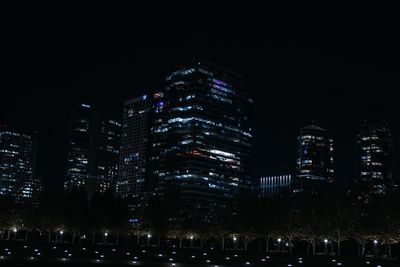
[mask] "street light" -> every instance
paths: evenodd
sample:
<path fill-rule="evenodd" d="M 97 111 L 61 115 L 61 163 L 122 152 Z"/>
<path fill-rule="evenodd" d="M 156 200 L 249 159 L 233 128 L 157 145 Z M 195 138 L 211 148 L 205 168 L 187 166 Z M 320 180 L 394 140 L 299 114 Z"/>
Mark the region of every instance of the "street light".
<path fill-rule="evenodd" d="M 278 251 L 281 252 L 281 243 L 282 239 L 280 238 L 277 239 L 278 243 Z"/>
<path fill-rule="evenodd" d="M 15 228 L 13 228 L 13 232 L 16 233 L 17 231 L 17 229 Z"/>
<path fill-rule="evenodd" d="M 148 238 L 147 241 L 147 246 L 150 246 L 150 242 L 151 234 L 148 234 L 147 237 Z"/>

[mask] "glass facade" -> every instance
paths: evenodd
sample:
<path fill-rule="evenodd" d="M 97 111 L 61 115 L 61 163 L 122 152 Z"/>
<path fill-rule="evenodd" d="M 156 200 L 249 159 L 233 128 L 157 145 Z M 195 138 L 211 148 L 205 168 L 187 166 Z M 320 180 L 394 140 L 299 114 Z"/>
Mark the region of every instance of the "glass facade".
<path fill-rule="evenodd" d="M 302 189 L 305 183 L 314 183 L 323 182 L 332 183 L 334 180 L 334 155 L 333 140 L 330 132 L 316 125 L 310 125 L 300 129 L 300 133 L 297 139 L 297 179 L 299 183 L 297 189 Z"/>
<path fill-rule="evenodd" d="M 32 136 L 8 130 L 4 127 L 0 127 L 0 195 L 12 195 L 17 201 L 21 201 L 31 199 L 37 192 L 37 177 L 34 176 L 35 170 L 36 146 L 36 141 Z"/>
<path fill-rule="evenodd" d="M 203 219 L 208 218 L 213 211 L 224 203 L 225 199 L 230 198 L 242 189 L 249 189 L 252 185 L 250 168 L 251 164 L 252 132 L 249 121 L 249 111 L 253 101 L 243 91 L 242 77 L 232 72 L 208 63 L 194 61 L 187 64 L 178 65 L 166 78 L 166 85 L 163 98 L 154 99 L 154 117 L 151 132 L 152 136 L 151 169 L 153 180 L 158 182 L 156 190 L 158 194 L 176 193 L 191 212 L 188 216 L 198 215 Z M 204 210 L 208 210 L 208 214 L 201 215 Z"/>
<path fill-rule="evenodd" d="M 120 144 L 121 124 L 116 120 L 102 117 L 97 114 L 90 105 L 82 104 L 73 110 L 69 135 L 67 169 L 67 175 L 65 185 L 65 190 L 70 190 L 74 187 L 84 187 L 90 197 L 94 193 L 98 191 L 103 192 L 110 188 L 117 175 Z"/>
<path fill-rule="evenodd" d="M 358 175 L 356 182 L 362 186 L 364 186 L 377 192 L 383 193 L 393 182 L 392 175 L 393 153 L 393 140 L 392 135 L 389 129 L 386 125 L 374 123 L 366 122 L 363 125 L 357 138 Z"/>
<path fill-rule="evenodd" d="M 117 185 L 117 194 L 123 197 L 137 197 L 148 189 L 148 160 L 150 144 L 150 126 L 152 115 L 152 102 L 150 95 L 146 94 L 144 95 L 125 102 L 124 108 L 122 132 L 120 162 L 120 170 Z"/>

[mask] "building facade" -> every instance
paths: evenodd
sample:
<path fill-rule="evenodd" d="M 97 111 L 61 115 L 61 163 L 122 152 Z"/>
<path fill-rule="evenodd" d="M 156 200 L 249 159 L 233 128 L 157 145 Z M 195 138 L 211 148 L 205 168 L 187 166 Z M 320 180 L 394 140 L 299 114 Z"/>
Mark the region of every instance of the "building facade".
<path fill-rule="evenodd" d="M 293 189 L 293 182 L 292 175 L 288 174 L 287 174 L 282 175 L 270 176 L 265 177 L 261 177 L 259 183 L 259 193 L 261 198 L 281 198 L 285 196 L 287 196 L 291 194 Z"/>
<path fill-rule="evenodd" d="M 124 106 L 122 132 L 120 161 L 119 165 L 120 167 L 117 185 L 117 194 L 123 197 L 131 197 L 135 198 L 139 196 L 150 189 L 148 184 L 149 176 L 149 165 L 148 167 L 149 150 L 151 145 L 150 134 L 151 121 L 153 109 L 152 108 L 153 102 L 149 93 L 145 95 L 126 101 Z"/>
<path fill-rule="evenodd" d="M 116 178 L 118 170 L 119 150 L 120 145 L 121 125 L 117 120 L 109 119 L 96 113 L 90 105 L 85 104 L 81 104 L 73 110 L 69 134 L 67 164 L 67 172 L 65 186 L 66 191 L 71 190 L 75 187 L 84 187 L 90 198 L 96 192 L 103 192 L 109 190 Z"/>
<path fill-rule="evenodd" d="M 242 77 L 230 71 L 211 64 L 198 61 L 193 61 L 185 64 L 177 64 L 175 68 L 166 78 L 166 85 L 163 97 L 154 100 L 154 116 L 151 131 L 152 138 L 151 167 L 151 174 L 157 182 L 157 194 L 176 194 L 179 198 L 183 207 L 188 213 L 184 216 L 193 220 L 213 220 L 212 215 L 219 207 L 223 206 L 224 200 L 231 198 L 241 190 L 249 189 L 252 185 L 251 172 L 252 129 L 250 127 L 249 117 L 252 101 L 243 90 Z"/>
<path fill-rule="evenodd" d="M 322 185 L 322 182 L 329 183 L 333 183 L 334 179 L 334 155 L 333 140 L 330 132 L 316 125 L 312 124 L 313 125 L 306 126 L 300 129 L 300 133 L 297 139 L 297 164 L 296 191 L 301 190 L 309 184 Z"/>
<path fill-rule="evenodd" d="M 33 136 L 9 130 L 4 126 L 0 126 L 0 195 L 7 195 L 11 196 L 18 202 L 32 199 L 33 197 L 37 197 L 38 192 L 37 181 L 37 177 L 35 177 L 35 172 L 36 150 L 37 144 L 36 140 Z"/>
<path fill-rule="evenodd" d="M 392 186 L 394 182 L 392 173 L 393 169 L 393 140 L 391 132 L 388 126 L 380 123 L 364 122 L 357 138 L 357 167 L 358 172 L 356 180 L 356 184 L 361 188 L 378 193 L 384 193 L 388 188 Z"/>

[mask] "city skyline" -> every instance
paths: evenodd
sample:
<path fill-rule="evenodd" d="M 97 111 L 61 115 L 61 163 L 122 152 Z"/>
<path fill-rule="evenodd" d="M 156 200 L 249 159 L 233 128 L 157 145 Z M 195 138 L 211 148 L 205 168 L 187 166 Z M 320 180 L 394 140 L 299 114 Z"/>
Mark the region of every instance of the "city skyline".
<path fill-rule="evenodd" d="M 113 49 L 121 39 L 117 38 L 115 44 L 106 43 L 97 45 L 94 50 L 89 49 L 96 39 L 83 39 L 83 46 L 69 46 L 65 55 L 57 54 L 56 58 L 51 57 L 53 49 L 67 48 L 67 44 L 60 44 L 48 49 L 36 47 L 43 55 L 39 58 L 34 54 L 22 52 L 16 56 L 23 65 L 16 65 L 10 61 L 13 70 L 18 70 L 25 79 L 15 79 L 13 73 L 4 80 L 6 86 L 11 89 L 7 98 L 2 98 L 0 117 L 1 122 L 24 131 L 37 130 L 39 135 L 38 172 L 44 175 L 45 184 L 61 189 L 65 166 L 64 159 L 67 141 L 68 116 L 73 104 L 88 103 L 122 118 L 123 102 L 143 94 L 150 89 L 159 89 L 170 64 L 177 58 L 198 56 L 243 74 L 247 90 L 255 101 L 253 111 L 255 139 L 254 175 L 258 177 L 277 172 L 283 168 L 289 168 L 296 163 L 296 138 L 299 128 L 314 121 L 322 127 L 332 130 L 335 142 L 337 182 L 344 184 L 350 181 L 356 174 L 354 163 L 356 136 L 364 120 L 376 119 L 389 123 L 393 133 L 395 151 L 398 151 L 399 128 L 395 98 L 390 97 L 390 89 L 399 87 L 396 76 L 400 70 L 394 65 L 398 54 L 388 55 L 381 42 L 364 42 L 369 38 L 366 32 L 359 32 L 355 38 L 348 32 L 339 33 L 269 32 L 260 38 L 253 32 L 227 32 L 221 37 L 215 31 L 205 32 L 200 31 L 189 36 L 176 32 L 164 48 L 154 44 L 166 37 L 163 33 L 157 37 L 138 32 L 138 38 L 143 37 L 139 43 L 129 40 L 117 50 Z M 48 167 L 49 155 L 55 163 Z M 388 46 L 393 47 L 397 42 L 391 41 Z M 395 152 L 395 162 L 399 162 L 398 156 Z M 55 152 L 53 147 L 61 148 Z"/>

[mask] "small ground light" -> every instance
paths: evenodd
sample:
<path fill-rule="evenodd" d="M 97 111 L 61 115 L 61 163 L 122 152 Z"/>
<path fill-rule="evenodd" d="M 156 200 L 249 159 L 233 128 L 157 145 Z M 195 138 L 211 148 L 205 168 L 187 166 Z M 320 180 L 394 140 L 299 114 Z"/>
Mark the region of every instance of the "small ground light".
<path fill-rule="evenodd" d="M 238 257 L 237 253 L 236 255 L 235 253 L 234 257 Z"/>
<path fill-rule="evenodd" d="M 334 259 L 332 259 L 332 262 L 336 262 L 336 260 Z"/>
<path fill-rule="evenodd" d="M 249 265 L 250 265 L 250 262 L 247 262 L 244 264 Z"/>
<path fill-rule="evenodd" d="M 263 259 L 260 260 L 264 262 L 267 260 L 263 258 Z"/>
<path fill-rule="evenodd" d="M 126 255 L 130 255 L 129 251 L 128 253 L 127 251 Z"/>
<path fill-rule="evenodd" d="M 381 267 L 381 265 L 377 265 L 377 267 Z"/>
<path fill-rule="evenodd" d="M 42 255 L 40 254 L 42 253 L 37 253 L 38 256 Z"/>
<path fill-rule="evenodd" d="M 203 253 L 204 256 L 208 255 L 206 254 L 208 253 Z"/>
<path fill-rule="evenodd" d="M 4 256 L 0 256 L 0 259 L 4 259 Z"/>
<path fill-rule="evenodd" d="M 135 264 L 138 262 L 134 261 L 131 263 Z"/>
<path fill-rule="evenodd" d="M 55 247 L 53 247 L 53 249 L 58 249 Z"/>
<path fill-rule="evenodd" d="M 113 249 L 111 250 L 114 252 L 117 250 Z"/>
<path fill-rule="evenodd" d="M 142 253 L 146 253 L 146 250 L 142 250 Z"/>
<path fill-rule="evenodd" d="M 12 255 L 11 254 L 10 250 L 9 252 L 7 252 L 8 255 Z"/>
<path fill-rule="evenodd" d="M 369 260 L 368 262 L 367 260 L 366 264 L 370 264 Z"/>
<path fill-rule="evenodd" d="M 339 266 L 343 265 L 339 262 L 336 264 Z"/>
<path fill-rule="evenodd" d="M 35 259 L 33 258 L 35 257 L 30 257 L 31 260 Z"/>
<path fill-rule="evenodd" d="M 157 256 L 161 257 L 164 255 L 160 254 Z"/>
<path fill-rule="evenodd" d="M 210 263 L 210 260 L 206 260 L 207 263 Z"/>
<path fill-rule="evenodd" d="M 139 257 L 135 256 L 134 259 L 137 260 L 138 258 Z"/>
<path fill-rule="evenodd" d="M 73 256 L 71 255 L 73 254 L 68 254 L 69 257 Z"/>
<path fill-rule="evenodd" d="M 288 264 L 288 267 L 292 267 L 292 265 L 290 264 Z"/>
<path fill-rule="evenodd" d="M 24 246 L 24 248 L 27 248 L 27 246 Z"/>
<path fill-rule="evenodd" d="M 86 248 L 82 248 L 82 250 L 86 250 Z"/>
<path fill-rule="evenodd" d="M 62 261 L 66 261 L 66 258 L 62 258 Z"/>
<path fill-rule="evenodd" d="M 35 252 L 39 251 L 37 250 L 39 249 L 34 249 Z"/>
<path fill-rule="evenodd" d="M 99 262 L 101 260 L 97 259 L 96 258 L 96 262 Z"/>
<path fill-rule="evenodd" d="M 100 255 L 101 258 L 104 258 L 104 255 Z"/>
<path fill-rule="evenodd" d="M 227 257 L 224 259 L 228 260 L 231 258 Z"/>
<path fill-rule="evenodd" d="M 177 264 L 173 263 L 170 265 L 174 266 Z"/>
<path fill-rule="evenodd" d="M 192 254 L 191 258 L 195 258 L 194 254 L 193 256 Z"/>

